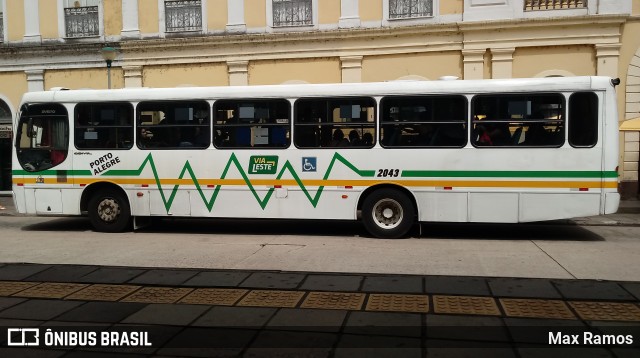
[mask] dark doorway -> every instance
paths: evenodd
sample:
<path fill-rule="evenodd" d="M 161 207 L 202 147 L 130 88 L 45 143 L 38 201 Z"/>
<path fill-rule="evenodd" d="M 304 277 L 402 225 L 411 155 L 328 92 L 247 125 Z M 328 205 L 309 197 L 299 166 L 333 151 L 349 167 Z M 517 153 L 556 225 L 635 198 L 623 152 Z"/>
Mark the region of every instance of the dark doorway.
<path fill-rule="evenodd" d="M 10 109 L 4 101 L 0 100 L 0 191 L 7 191 L 11 190 L 11 165 L 12 123 L 11 118 L 12 118 Z"/>

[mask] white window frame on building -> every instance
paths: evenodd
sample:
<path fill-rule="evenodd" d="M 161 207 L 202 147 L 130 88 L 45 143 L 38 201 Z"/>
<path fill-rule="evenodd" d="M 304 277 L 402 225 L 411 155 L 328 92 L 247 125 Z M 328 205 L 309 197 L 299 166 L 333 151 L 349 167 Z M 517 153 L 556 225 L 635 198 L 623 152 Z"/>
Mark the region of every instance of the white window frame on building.
<path fill-rule="evenodd" d="M 440 0 L 383 0 L 383 26 L 404 26 L 425 23 L 434 22 L 438 16 L 439 12 L 439 4 Z M 397 4 L 405 3 L 411 7 L 412 4 L 415 5 L 422 3 L 431 5 L 431 9 L 430 14 L 417 12 L 413 12 L 416 15 L 413 15 L 411 10 L 406 10 L 398 14 L 392 14 L 393 9 L 397 8 Z M 405 14 L 405 17 L 400 15 Z"/>
<path fill-rule="evenodd" d="M 318 0 L 266 0 L 266 8 L 267 24 L 268 28 L 277 31 L 293 31 L 318 29 Z M 307 9 L 310 9 L 311 14 L 302 21 L 294 17 L 296 16 L 292 10 L 290 22 L 289 20 L 287 23 L 286 14 L 283 21 L 276 21 L 276 11 L 280 8 L 287 7 L 287 5 L 291 5 L 293 10 L 295 4 L 302 4 L 307 3 Z M 279 3 L 277 5 L 273 3 Z"/>
<path fill-rule="evenodd" d="M 60 37 L 67 39 L 77 39 L 103 37 L 104 31 L 104 20 L 103 16 L 104 12 L 103 0 L 58 0 L 59 19 L 58 26 Z M 78 23 L 81 30 L 72 30 L 70 34 L 69 30 L 73 28 L 69 23 L 68 18 L 78 17 Z M 91 25 L 91 23 L 97 20 L 97 23 Z M 79 9 L 73 11 L 67 9 Z M 96 20 L 90 18 L 96 16 Z"/>
<path fill-rule="evenodd" d="M 207 33 L 207 0 L 158 0 L 159 18 L 159 27 L 161 36 L 165 36 L 169 34 L 196 33 Z M 174 17 L 176 24 L 169 24 L 172 15 L 167 12 L 167 2 L 175 6 L 171 11 L 179 15 L 180 9 L 184 9 L 183 17 L 178 16 Z M 200 12 L 193 10 L 198 6 L 200 7 Z M 188 17 L 188 21 L 184 20 Z"/>

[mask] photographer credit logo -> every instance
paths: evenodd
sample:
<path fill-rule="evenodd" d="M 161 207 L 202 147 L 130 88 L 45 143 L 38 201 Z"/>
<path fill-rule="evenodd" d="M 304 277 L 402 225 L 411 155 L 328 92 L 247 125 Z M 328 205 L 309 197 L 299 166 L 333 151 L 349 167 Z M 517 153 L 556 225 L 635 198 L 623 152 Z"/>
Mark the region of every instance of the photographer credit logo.
<path fill-rule="evenodd" d="M 152 345 L 148 331 L 141 331 L 129 330 L 125 328 L 117 329 L 113 331 L 93 331 L 84 329 L 80 326 L 78 330 L 61 329 L 57 327 L 52 328 L 42 329 L 43 332 L 41 337 L 41 328 L 7 328 L 7 346 L 14 347 L 40 347 L 85 347 L 89 346 L 106 347 L 148 347 Z"/>
<path fill-rule="evenodd" d="M 39 346 L 39 328 L 9 328 L 7 332 L 7 346 Z"/>

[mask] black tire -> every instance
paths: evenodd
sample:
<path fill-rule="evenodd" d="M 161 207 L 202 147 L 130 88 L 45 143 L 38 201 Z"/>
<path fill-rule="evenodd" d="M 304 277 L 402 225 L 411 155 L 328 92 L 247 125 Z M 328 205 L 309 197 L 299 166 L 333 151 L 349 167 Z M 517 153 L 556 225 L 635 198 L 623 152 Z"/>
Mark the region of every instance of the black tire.
<path fill-rule="evenodd" d="M 88 202 L 88 215 L 92 225 L 96 231 L 103 232 L 108 232 L 112 233 L 125 231 L 129 226 L 131 222 L 131 214 L 129 204 L 125 195 L 116 190 L 110 188 L 105 190 L 101 190 L 93 195 Z"/>
<path fill-rule="evenodd" d="M 362 208 L 362 221 L 367 231 L 373 236 L 384 239 L 395 239 L 400 238 L 406 235 L 412 227 L 415 222 L 415 209 L 412 202 L 408 196 L 402 192 L 396 189 L 384 188 L 375 191 L 365 198 Z"/>

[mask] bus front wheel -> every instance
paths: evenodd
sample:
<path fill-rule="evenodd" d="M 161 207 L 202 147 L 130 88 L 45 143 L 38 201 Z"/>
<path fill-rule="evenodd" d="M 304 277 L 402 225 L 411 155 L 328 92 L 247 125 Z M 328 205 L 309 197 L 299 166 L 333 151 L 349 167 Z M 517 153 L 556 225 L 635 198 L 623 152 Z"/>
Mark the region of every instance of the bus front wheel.
<path fill-rule="evenodd" d="M 389 188 L 377 190 L 365 198 L 362 208 L 362 220 L 365 227 L 369 233 L 379 238 L 388 239 L 393 239 L 400 238 L 406 235 L 413 225 L 415 221 L 415 210 L 410 198 L 399 190 Z"/>
<path fill-rule="evenodd" d="M 103 190 L 93 195 L 88 204 L 88 214 L 92 225 L 96 231 L 105 232 L 122 232 L 127 228 L 131 220 L 130 208 L 125 196 L 118 191 L 111 189 Z"/>

